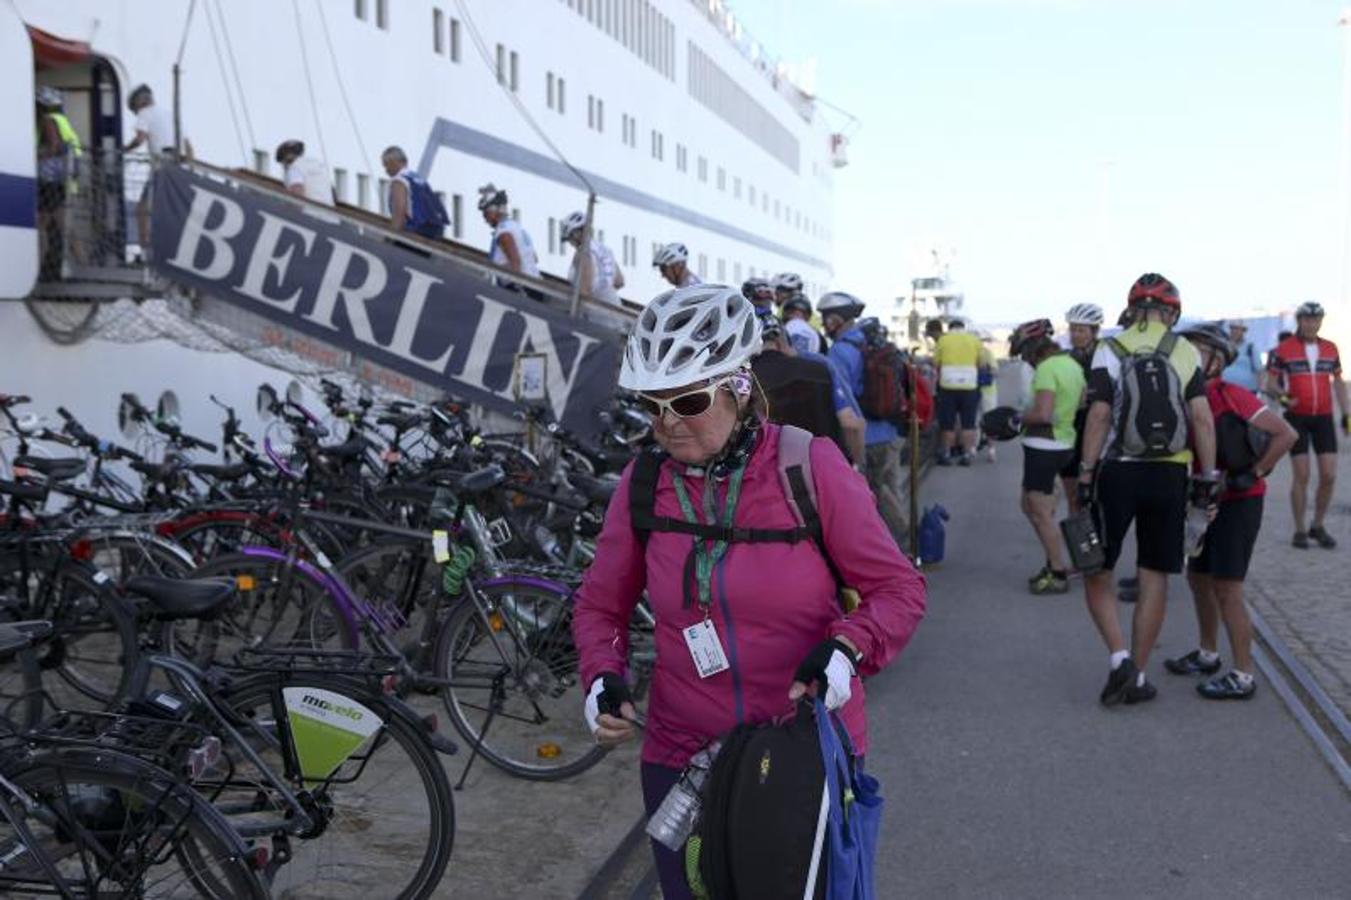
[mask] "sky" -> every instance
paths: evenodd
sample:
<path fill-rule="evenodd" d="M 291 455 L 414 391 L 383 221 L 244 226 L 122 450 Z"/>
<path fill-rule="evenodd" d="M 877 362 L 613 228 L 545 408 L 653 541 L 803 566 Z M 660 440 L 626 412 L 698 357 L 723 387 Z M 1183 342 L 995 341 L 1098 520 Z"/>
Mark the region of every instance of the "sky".
<path fill-rule="evenodd" d="M 1346 210 L 1344 42 L 1340 5 L 1322 0 L 734 0 L 730 5 L 748 30 L 776 56 L 815 61 L 817 94 L 862 121 L 850 144 L 850 164 L 836 173 L 834 287 L 859 294 L 880 314 L 915 276 L 931 274 L 933 249 L 940 252 L 966 296 L 967 314 L 982 323 L 1005 323 L 1044 315 L 1057 320 L 1074 301 L 1098 301 L 1114 319 L 1133 279 L 1144 271 L 1160 271 L 1179 285 L 1187 316 L 1215 316 L 1287 308 L 1309 298 L 1333 305 L 1342 297 Z M 826 118 L 844 125 L 844 117 L 823 107 Z"/>

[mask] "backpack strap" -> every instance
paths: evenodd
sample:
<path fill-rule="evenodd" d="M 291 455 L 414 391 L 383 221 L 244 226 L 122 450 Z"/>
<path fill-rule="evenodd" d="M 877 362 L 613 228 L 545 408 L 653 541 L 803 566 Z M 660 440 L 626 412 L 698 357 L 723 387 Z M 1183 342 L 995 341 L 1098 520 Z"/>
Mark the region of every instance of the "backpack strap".
<path fill-rule="evenodd" d="M 1177 334 L 1169 330 L 1159 342 L 1156 348 L 1158 353 L 1171 361 L 1171 355 L 1178 339 Z"/>
<path fill-rule="evenodd" d="M 683 533 L 707 540 L 748 543 L 798 542 L 812 537 L 812 529 L 802 525 L 792 529 L 766 529 L 692 523 L 684 519 L 657 515 L 655 511 L 656 492 L 662 465 L 667 457 L 661 453 L 646 451 L 636 458 L 630 480 L 629 508 L 632 528 L 644 545 L 652 531 Z M 814 517 L 815 511 L 814 504 L 811 508 Z"/>
<path fill-rule="evenodd" d="M 1131 355 L 1116 337 L 1108 337 L 1102 341 L 1108 348 L 1118 359 L 1119 361 L 1123 362 Z"/>
<path fill-rule="evenodd" d="M 779 474 L 785 497 L 792 512 L 800 527 L 809 533 L 827 565 L 837 585 L 844 587 L 844 582 L 826 547 L 816 501 L 815 483 L 810 460 L 810 448 L 813 436 L 810 432 L 792 425 L 783 425 L 780 432 L 778 452 Z"/>

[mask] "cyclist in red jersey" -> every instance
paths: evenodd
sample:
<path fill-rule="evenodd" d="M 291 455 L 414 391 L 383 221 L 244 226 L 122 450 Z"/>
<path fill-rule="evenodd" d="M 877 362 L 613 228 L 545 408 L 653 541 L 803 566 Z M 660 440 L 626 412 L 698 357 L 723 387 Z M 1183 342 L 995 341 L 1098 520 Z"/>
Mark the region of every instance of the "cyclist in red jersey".
<path fill-rule="evenodd" d="M 1207 529 L 1200 551 L 1188 560 L 1188 581 L 1193 594 L 1200 638 L 1196 648 L 1181 656 L 1165 660 L 1166 669 L 1176 675 L 1214 675 L 1195 687 L 1206 699 L 1249 699 L 1256 690 L 1251 652 L 1251 626 L 1243 598 L 1243 584 L 1261 524 L 1266 487 L 1264 479 L 1295 442 L 1296 433 L 1248 389 L 1223 379 L 1223 373 L 1240 356 L 1237 346 L 1220 322 L 1190 326 L 1178 332 L 1197 348 L 1206 380 L 1206 395 L 1216 424 L 1217 466 L 1224 474 L 1224 489 L 1219 498 L 1217 514 Z M 1218 632 L 1221 619 L 1228 633 L 1234 666 L 1227 674 L 1217 675 L 1222 665 L 1218 650 Z M 1266 449 L 1258 453 L 1251 439 L 1255 431 L 1267 435 Z"/>
<path fill-rule="evenodd" d="M 1296 310 L 1297 332 L 1272 350 L 1268 365 L 1266 393 L 1279 397 L 1286 410 L 1286 418 L 1297 432 L 1298 438 L 1291 451 L 1293 477 L 1291 495 L 1295 526 L 1292 545 L 1303 550 L 1309 547 L 1311 538 L 1324 548 L 1333 549 L 1337 542 L 1324 528 L 1324 519 L 1332 497 L 1336 474 L 1337 439 L 1333 416 L 1333 396 L 1341 413 L 1341 425 L 1344 432 L 1351 433 L 1351 411 L 1336 344 L 1317 336 L 1325 314 L 1322 305 L 1307 301 Z M 1307 491 L 1310 471 L 1308 455 L 1311 446 L 1316 455 L 1319 477 L 1311 526 L 1306 532 Z"/>

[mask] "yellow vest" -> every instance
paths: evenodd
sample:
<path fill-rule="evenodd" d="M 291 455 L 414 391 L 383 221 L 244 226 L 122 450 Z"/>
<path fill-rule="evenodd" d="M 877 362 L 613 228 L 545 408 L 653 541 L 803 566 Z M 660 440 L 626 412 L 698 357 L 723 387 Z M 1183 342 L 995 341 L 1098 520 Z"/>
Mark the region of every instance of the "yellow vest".
<path fill-rule="evenodd" d="M 82 155 L 82 143 L 77 133 L 66 116 L 58 111 L 47 114 L 56 126 L 58 130 L 59 136 L 73 157 L 78 157 Z"/>

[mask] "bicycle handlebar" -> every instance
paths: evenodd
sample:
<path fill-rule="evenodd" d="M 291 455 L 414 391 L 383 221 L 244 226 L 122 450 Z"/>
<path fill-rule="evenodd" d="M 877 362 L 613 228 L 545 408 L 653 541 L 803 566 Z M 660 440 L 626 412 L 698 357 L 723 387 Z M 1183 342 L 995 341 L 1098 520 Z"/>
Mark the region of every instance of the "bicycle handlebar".
<path fill-rule="evenodd" d="M 31 397 L 24 395 L 14 395 L 0 394 L 0 408 L 8 409 L 14 406 L 25 404 L 31 402 Z"/>

